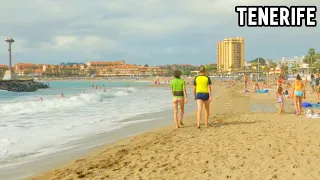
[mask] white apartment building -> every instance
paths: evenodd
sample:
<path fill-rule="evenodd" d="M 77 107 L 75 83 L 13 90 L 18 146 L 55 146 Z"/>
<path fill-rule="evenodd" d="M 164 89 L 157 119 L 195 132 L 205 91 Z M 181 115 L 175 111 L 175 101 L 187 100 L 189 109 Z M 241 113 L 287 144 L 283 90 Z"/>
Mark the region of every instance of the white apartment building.
<path fill-rule="evenodd" d="M 299 64 L 303 63 L 304 56 L 300 57 L 299 56 L 295 56 L 292 58 L 283 57 L 281 60 L 281 64 L 292 64 L 294 63 Z"/>

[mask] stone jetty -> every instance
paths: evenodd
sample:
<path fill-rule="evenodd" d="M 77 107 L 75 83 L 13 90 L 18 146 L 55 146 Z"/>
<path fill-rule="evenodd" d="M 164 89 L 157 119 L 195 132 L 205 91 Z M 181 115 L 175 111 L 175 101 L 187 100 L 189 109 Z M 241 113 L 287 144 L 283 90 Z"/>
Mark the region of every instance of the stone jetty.
<path fill-rule="evenodd" d="M 39 82 L 37 82 L 32 79 L 33 80 L 0 80 L 0 90 L 5 90 L 15 92 L 33 92 L 38 90 L 39 89 L 49 88 L 50 87 L 46 84 Z"/>

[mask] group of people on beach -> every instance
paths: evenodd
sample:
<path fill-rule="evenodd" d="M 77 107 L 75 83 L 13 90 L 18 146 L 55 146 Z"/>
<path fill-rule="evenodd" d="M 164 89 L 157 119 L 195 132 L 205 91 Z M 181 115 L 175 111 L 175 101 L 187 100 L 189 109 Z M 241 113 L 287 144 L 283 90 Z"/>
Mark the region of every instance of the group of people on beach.
<path fill-rule="evenodd" d="M 306 89 L 310 83 L 311 89 L 310 95 L 316 93 L 319 101 L 320 93 L 320 88 L 319 84 L 320 80 L 319 74 L 315 74 L 317 75 L 315 77 L 312 73 L 310 77 L 310 82 L 309 82 L 307 77 L 304 82 L 299 74 L 297 74 L 296 78 L 292 85 L 291 90 L 292 91 L 285 90 L 285 92 L 282 91 L 285 89 L 290 89 L 291 84 L 287 82 L 283 81 L 283 77 L 282 76 L 278 78 L 277 85 L 277 97 L 279 105 L 279 113 L 284 113 L 283 109 L 284 103 L 284 97 L 291 98 L 295 99 L 294 100 L 294 104 L 295 112 L 294 110 L 295 115 L 301 115 L 303 112 L 302 106 L 303 104 L 302 100 L 306 98 Z"/>
<path fill-rule="evenodd" d="M 317 73 L 315 77 L 312 73 L 310 77 L 310 83 L 306 77 L 305 81 L 304 82 L 299 74 L 297 74 L 292 86 L 289 82 L 285 81 L 283 76 L 279 76 L 275 83 L 267 84 L 266 82 L 262 85 L 266 88 L 276 84 L 277 89 L 276 94 L 277 101 L 279 105 L 279 114 L 283 114 L 284 112 L 284 106 L 285 98 L 293 98 L 294 103 L 294 114 L 296 115 L 300 115 L 303 113 L 302 104 L 302 100 L 306 98 L 306 89 L 309 83 L 311 86 L 312 90 L 311 94 L 317 93 L 318 97 L 319 100 L 320 96 L 320 88 L 319 84 L 320 80 L 319 73 L 318 75 Z M 248 87 L 248 79 L 245 75 L 243 81 L 244 85 L 245 91 Z M 254 85 L 253 92 L 257 90 L 259 90 L 259 85 L 257 81 Z"/>
<path fill-rule="evenodd" d="M 302 104 L 302 100 L 306 98 L 306 88 L 309 83 L 307 78 L 304 82 L 299 74 L 297 74 L 292 86 L 289 82 L 285 81 L 283 76 L 279 76 L 275 83 L 269 84 L 265 82 L 259 86 L 260 83 L 251 81 L 254 86 L 252 92 L 260 90 L 260 87 L 264 88 L 268 88 L 276 84 L 277 89 L 276 94 L 277 101 L 279 105 L 279 113 L 282 114 L 284 113 L 284 106 L 285 98 L 293 98 L 295 111 L 294 112 L 295 115 L 300 115 L 303 113 Z M 199 68 L 200 74 L 196 76 L 193 83 L 194 87 L 193 95 L 197 103 L 197 127 L 200 128 L 201 116 L 204 106 L 205 112 L 205 125 L 208 126 L 209 117 L 210 111 L 210 103 L 212 100 L 212 82 L 210 78 L 206 75 L 206 71 L 204 65 Z M 171 89 L 173 98 L 172 103 L 173 103 L 175 127 L 178 128 L 183 124 L 184 110 L 184 106 L 188 101 L 188 94 L 186 88 L 186 84 L 185 80 L 181 78 L 182 73 L 179 69 L 174 72 L 174 79 L 171 80 Z M 312 89 L 312 93 L 318 93 L 318 100 L 320 96 L 320 79 L 319 74 L 316 74 L 316 78 L 314 75 L 311 75 L 311 80 L 310 84 Z M 244 84 L 245 92 L 247 92 L 249 80 L 245 74 L 243 80 Z M 235 82 L 234 80 L 227 85 L 229 87 L 234 86 Z M 179 112 L 179 106 L 180 108 L 180 119 L 178 118 Z"/>
<path fill-rule="evenodd" d="M 302 114 L 302 99 L 307 97 L 306 96 L 306 91 L 305 93 L 306 86 L 301 77 L 298 73 L 294 82 L 291 89 L 290 90 L 291 85 L 290 83 L 285 81 L 283 76 L 281 74 L 276 81 L 276 83 L 267 84 L 265 81 L 263 85 L 264 88 L 268 88 L 274 85 L 276 85 L 277 89 L 276 94 L 277 101 L 279 105 L 279 111 L 278 109 L 279 114 L 283 114 L 284 112 L 284 107 L 285 97 L 294 99 L 294 105 L 295 109 L 294 114 L 298 115 Z M 255 82 L 254 85 L 252 92 L 255 92 L 260 89 L 258 82 Z M 246 91 L 248 84 L 248 79 L 244 74 L 244 87 Z"/>
<path fill-rule="evenodd" d="M 212 83 L 210 78 L 206 74 L 206 70 L 204 66 L 201 66 L 199 70 L 200 74 L 195 78 L 193 83 L 194 87 L 193 95 L 197 103 L 197 127 L 200 128 L 201 116 L 203 108 L 204 107 L 206 112 L 205 117 L 205 126 L 208 127 L 209 116 L 210 112 L 210 103 L 212 100 L 212 86 L 211 88 Z M 179 70 L 175 70 L 174 74 L 174 78 L 171 82 L 171 88 L 173 99 L 172 101 L 174 110 L 174 117 L 175 127 L 178 128 L 183 124 L 184 110 L 184 106 L 188 101 L 188 94 L 186 88 L 186 84 L 185 80 L 181 78 L 182 72 Z M 180 105 L 180 119 L 178 119 L 179 109 Z"/>
<path fill-rule="evenodd" d="M 288 89 L 290 90 L 290 83 L 286 83 L 283 79 L 283 76 L 279 76 L 278 80 L 277 81 L 277 91 L 276 93 L 277 101 L 279 105 L 279 114 L 283 114 L 284 112 L 284 103 L 285 101 L 284 97 L 291 98 L 295 99 L 294 100 L 294 102 L 295 112 L 294 110 L 295 115 L 299 115 L 302 114 L 302 99 L 305 98 L 306 98 L 306 93 L 305 91 L 306 87 L 299 74 L 297 74 L 295 81 L 294 81 L 290 92 Z M 284 91 L 285 88 L 285 93 Z"/>

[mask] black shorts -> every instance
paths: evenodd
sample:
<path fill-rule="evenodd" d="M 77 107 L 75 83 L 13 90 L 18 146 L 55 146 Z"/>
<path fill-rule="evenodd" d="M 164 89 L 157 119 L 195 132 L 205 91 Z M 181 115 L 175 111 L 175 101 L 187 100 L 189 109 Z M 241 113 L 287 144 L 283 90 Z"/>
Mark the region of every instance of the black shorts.
<path fill-rule="evenodd" d="M 197 93 L 196 98 L 197 99 L 205 101 L 209 100 L 209 93 Z"/>

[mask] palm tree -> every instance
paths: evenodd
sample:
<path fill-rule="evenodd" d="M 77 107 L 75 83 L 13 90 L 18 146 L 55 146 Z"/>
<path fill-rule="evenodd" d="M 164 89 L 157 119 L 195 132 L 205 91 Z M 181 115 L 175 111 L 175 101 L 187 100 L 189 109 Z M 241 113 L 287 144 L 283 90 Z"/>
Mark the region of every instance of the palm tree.
<path fill-rule="evenodd" d="M 96 70 L 91 68 L 91 70 L 90 68 L 88 72 L 91 76 L 92 75 L 96 74 L 97 71 Z"/>
<path fill-rule="evenodd" d="M 83 69 L 82 68 L 79 72 L 80 77 L 81 76 L 84 76 L 85 74 L 85 70 Z"/>
<path fill-rule="evenodd" d="M 308 51 L 308 52 L 303 61 L 304 61 L 304 62 L 309 64 L 309 66 L 313 64 L 316 58 L 316 53 L 314 48 L 310 48 Z"/>
<path fill-rule="evenodd" d="M 263 71 L 267 73 L 268 76 L 269 73 L 271 68 L 269 66 L 265 66 L 263 69 Z"/>
<path fill-rule="evenodd" d="M 107 70 L 109 75 L 111 75 L 113 71 L 112 68 L 108 68 Z"/>
<path fill-rule="evenodd" d="M 231 69 L 231 73 L 232 72 L 235 70 L 236 66 L 233 62 L 232 64 L 229 68 Z"/>
<path fill-rule="evenodd" d="M 4 69 L 0 69 L 0 79 L 2 79 L 4 75 L 6 70 Z"/>
<path fill-rule="evenodd" d="M 130 73 L 133 77 L 134 73 L 134 70 L 131 69 L 130 72 Z"/>
<path fill-rule="evenodd" d="M 221 73 L 222 76 L 224 72 L 224 65 L 223 63 L 220 67 L 220 69 L 219 69 Z"/>

